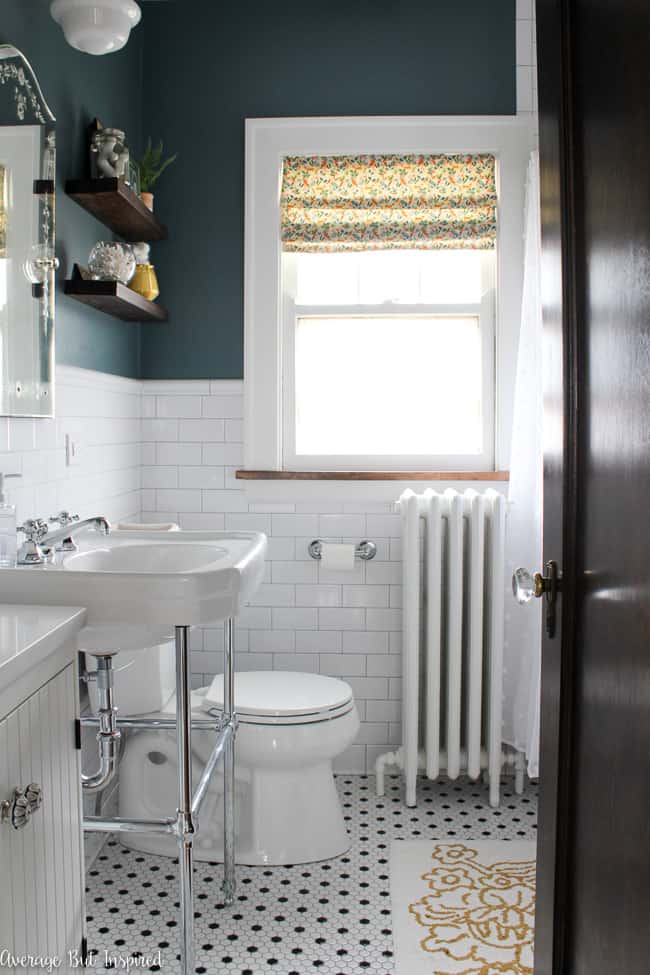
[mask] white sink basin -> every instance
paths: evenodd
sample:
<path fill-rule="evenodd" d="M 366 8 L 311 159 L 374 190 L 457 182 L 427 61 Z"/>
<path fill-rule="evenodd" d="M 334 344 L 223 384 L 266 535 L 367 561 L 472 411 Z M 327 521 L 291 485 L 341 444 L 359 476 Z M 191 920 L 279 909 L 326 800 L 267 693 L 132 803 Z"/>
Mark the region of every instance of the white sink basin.
<path fill-rule="evenodd" d="M 4 602 L 11 603 L 84 606 L 87 610 L 88 626 L 136 624 L 161 627 L 210 623 L 236 616 L 262 581 L 267 538 L 261 533 L 182 531 L 167 534 L 153 533 L 116 532 L 104 537 L 89 529 L 74 536 L 80 551 L 57 557 L 54 564 L 0 569 L 0 590 Z"/>
<path fill-rule="evenodd" d="M 78 552 L 66 557 L 61 564 L 64 570 L 77 572 L 120 573 L 183 573 L 209 570 L 229 555 L 227 548 L 206 543 L 174 543 L 168 544 L 164 542 L 132 544 L 126 543 Z"/>

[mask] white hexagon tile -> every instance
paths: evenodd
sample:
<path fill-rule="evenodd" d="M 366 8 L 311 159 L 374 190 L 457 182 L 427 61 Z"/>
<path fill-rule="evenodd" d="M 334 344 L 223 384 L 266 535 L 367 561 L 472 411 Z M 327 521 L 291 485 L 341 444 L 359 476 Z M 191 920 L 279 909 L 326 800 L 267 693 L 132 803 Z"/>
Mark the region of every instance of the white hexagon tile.
<path fill-rule="evenodd" d="M 348 854 L 328 862 L 282 867 L 237 867 L 238 889 L 234 906 L 225 910 L 220 900 L 221 866 L 199 862 L 195 870 L 196 972 L 212 975 L 389 975 L 393 972 L 389 869 L 389 851 L 392 838 L 532 839 L 536 836 L 537 786 L 528 782 L 523 795 L 518 797 L 506 782 L 498 810 L 489 807 L 486 788 L 466 781 L 420 782 L 417 808 L 409 809 L 402 804 L 399 778 L 388 778 L 385 798 L 376 798 L 372 776 L 338 775 L 337 783 L 352 843 Z M 178 973 L 178 886 L 175 860 L 127 850 L 111 837 L 89 871 L 87 881 L 88 945 L 96 953 L 93 968 L 98 971 L 122 968 L 129 955 L 139 959 L 133 970 L 161 971 L 170 975 Z"/>

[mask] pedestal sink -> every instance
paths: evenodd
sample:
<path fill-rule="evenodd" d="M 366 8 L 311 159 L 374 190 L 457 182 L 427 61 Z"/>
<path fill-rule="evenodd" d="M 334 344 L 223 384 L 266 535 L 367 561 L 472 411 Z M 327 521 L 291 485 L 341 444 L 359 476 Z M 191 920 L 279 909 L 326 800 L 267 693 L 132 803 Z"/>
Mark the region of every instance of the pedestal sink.
<path fill-rule="evenodd" d="M 237 616 L 242 604 L 254 593 L 263 578 L 266 537 L 258 533 L 182 531 L 165 534 L 156 533 L 116 532 L 104 537 L 90 530 L 76 535 L 79 551 L 58 556 L 53 564 L 20 567 L 0 570 L 3 598 L 8 602 L 78 605 L 86 607 L 88 624 L 150 624 L 154 626 L 206 624 Z"/>
<path fill-rule="evenodd" d="M 104 536 L 84 529 L 74 533 L 78 551 L 57 554 L 52 563 L 0 569 L 0 590 L 6 602 L 84 606 L 87 611 L 87 625 L 78 636 L 80 646 L 103 655 L 98 666 L 107 693 L 106 703 L 100 711 L 98 741 L 110 757 L 118 753 L 119 723 L 112 702 L 112 655 L 125 643 L 145 647 L 160 641 L 161 634 L 174 627 L 176 647 L 176 684 L 179 785 L 176 816 L 152 821 L 86 817 L 84 828 L 108 832 L 149 831 L 173 833 L 178 840 L 180 884 L 180 954 L 182 975 L 194 973 L 193 929 L 192 846 L 200 809 L 211 776 L 222 757 L 224 765 L 224 898 L 227 905 L 234 900 L 234 743 L 237 721 L 234 710 L 233 619 L 262 581 L 267 538 L 260 533 L 218 532 L 175 532 L 163 535 L 158 532 L 117 532 Z M 225 620 L 224 703 L 222 715 L 215 727 L 215 744 L 195 792 L 191 778 L 191 688 L 188 632 L 190 625 L 212 623 Z M 100 775 L 86 777 L 84 787 L 92 780 L 96 789 L 104 781 Z"/>

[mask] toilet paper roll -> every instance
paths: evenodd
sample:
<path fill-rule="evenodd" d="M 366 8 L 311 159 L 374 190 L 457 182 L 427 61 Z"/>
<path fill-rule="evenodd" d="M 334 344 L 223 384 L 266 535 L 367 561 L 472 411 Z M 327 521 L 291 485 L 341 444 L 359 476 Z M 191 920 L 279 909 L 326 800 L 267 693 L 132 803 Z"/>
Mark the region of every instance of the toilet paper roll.
<path fill-rule="evenodd" d="M 341 571 L 352 571 L 354 568 L 355 556 L 355 546 L 352 544 L 340 544 L 323 542 L 321 546 L 321 565 L 323 568 Z"/>

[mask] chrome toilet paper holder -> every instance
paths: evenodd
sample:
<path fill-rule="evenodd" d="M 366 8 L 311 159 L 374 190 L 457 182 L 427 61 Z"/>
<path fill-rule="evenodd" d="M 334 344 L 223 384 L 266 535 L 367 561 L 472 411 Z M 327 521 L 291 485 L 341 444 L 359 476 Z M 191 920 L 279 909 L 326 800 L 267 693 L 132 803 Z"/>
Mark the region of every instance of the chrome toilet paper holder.
<path fill-rule="evenodd" d="M 370 540 L 363 540 L 355 546 L 355 557 L 365 561 L 371 560 L 376 556 L 377 550 L 376 544 Z M 323 539 L 313 539 L 308 546 L 308 552 L 311 558 L 315 560 L 321 560 L 322 556 L 322 549 Z"/>

